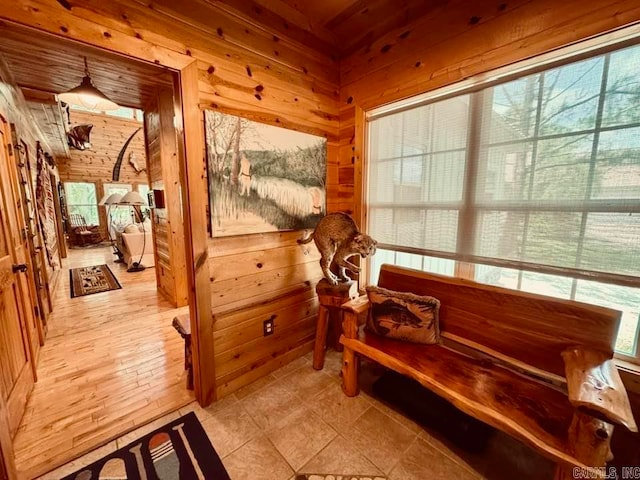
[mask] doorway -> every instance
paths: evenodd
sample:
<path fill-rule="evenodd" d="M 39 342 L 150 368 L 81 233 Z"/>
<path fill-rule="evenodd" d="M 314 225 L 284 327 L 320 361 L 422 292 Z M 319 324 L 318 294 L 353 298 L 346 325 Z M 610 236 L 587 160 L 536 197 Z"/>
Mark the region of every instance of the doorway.
<path fill-rule="evenodd" d="M 59 260 L 57 279 L 51 291 L 52 309 L 47 324 L 48 332 L 40 348 L 40 356 L 36 370 L 38 378 L 26 406 L 22 422 L 9 435 L 14 439 L 7 441 L 0 428 L 0 446 L 4 454 L 12 442 L 17 471 L 31 479 L 151 420 L 183 406 L 194 398 L 194 394 L 186 389 L 182 341 L 171 326 L 172 317 L 189 311 L 196 318 L 195 294 L 184 294 L 184 301 L 191 304 L 177 309 L 160 287 L 159 272 L 163 272 L 163 282 L 172 273 L 174 282 L 181 281 L 186 292 L 193 292 L 193 243 L 191 232 L 185 231 L 182 243 L 174 243 L 165 269 L 160 270 L 159 247 L 154 247 L 156 268 L 130 274 L 116 266 L 112 268 L 122 288 L 103 293 L 71 299 L 67 274 L 70 267 L 92 265 L 113 265 L 110 248 L 93 248 L 70 252 L 68 258 Z M 142 63 L 147 74 L 143 78 L 135 72 L 139 62 L 65 40 L 3 23 L 3 43 L 0 54 L 6 57 L 19 56 L 19 61 L 7 62 L 18 86 L 41 95 L 62 91 L 61 83 L 75 70 L 63 62 L 55 74 L 38 71 L 28 61 L 52 51 L 52 58 L 69 55 L 96 57 L 97 72 L 104 70 L 104 83 L 99 83 L 100 74 L 93 72 L 94 79 L 103 91 L 113 87 L 113 98 L 127 107 L 145 109 L 164 93 L 165 103 L 158 103 L 158 116 L 165 126 L 171 125 L 175 143 L 173 180 L 176 191 L 166 192 L 163 164 L 157 171 L 162 179 L 158 186 L 149 181 L 149 187 L 164 192 L 167 205 L 179 205 L 182 225 L 189 226 L 191 214 L 185 200 L 186 152 L 197 150 L 182 129 L 174 127 L 187 124 L 181 117 L 181 80 L 176 72 Z M 58 126 L 41 134 L 53 143 L 66 142 Z M 207 398 L 199 379 L 197 356 L 195 352 L 196 395 Z M 85 168 L 84 181 L 90 179 L 95 166 L 104 164 L 103 158 Z M 138 90 L 126 87 L 127 78 L 134 78 L 141 83 Z M 162 218 L 153 212 L 154 230 L 162 227 Z M 182 252 L 181 267 L 175 269 L 172 260 Z M 128 100 L 118 100 L 118 91 L 129 94 Z M 7 409 L 0 403 L 0 424 L 4 423 L 3 410 Z M 64 154 L 65 145 L 61 145 L 62 154 L 51 153 L 54 160 Z M 115 78 L 112 73 L 114 63 L 119 66 Z M 190 74 L 189 80 L 197 83 L 197 76 Z M 199 123 L 193 114 L 189 120 Z M 147 164 L 148 173 L 155 166 Z M 162 76 L 169 74 L 170 83 Z M 78 82 L 75 75 L 70 82 Z M 197 346 L 197 332 L 193 338 Z M 150 74 L 152 67 L 159 70 Z"/>

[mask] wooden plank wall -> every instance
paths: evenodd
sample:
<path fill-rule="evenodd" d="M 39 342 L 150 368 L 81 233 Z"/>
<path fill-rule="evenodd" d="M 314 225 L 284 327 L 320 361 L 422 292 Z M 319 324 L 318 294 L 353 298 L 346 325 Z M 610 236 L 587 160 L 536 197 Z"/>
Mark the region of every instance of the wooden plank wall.
<path fill-rule="evenodd" d="M 157 287 L 166 297 L 175 301 L 175 285 L 171 267 L 169 245 L 169 225 L 168 210 L 164 208 L 154 208 L 153 213 L 153 231 L 155 248 L 154 252 L 155 258 L 155 268 Z M 153 105 L 149 105 L 144 114 L 145 133 L 149 173 L 149 179 L 151 188 L 164 191 L 164 181 L 162 175 L 162 146 L 160 116 L 157 98 Z"/>
<path fill-rule="evenodd" d="M 150 184 L 152 189 L 164 192 L 165 204 L 163 208 L 156 207 L 153 211 L 153 227 L 156 264 L 155 264 L 158 289 L 164 293 L 176 306 L 188 305 L 188 290 L 185 275 L 186 266 L 185 253 L 185 226 L 183 220 L 181 200 L 181 191 L 176 134 L 173 124 L 173 93 L 171 89 L 163 89 L 157 95 L 152 105 L 148 106 L 145 111 L 145 133 L 147 145 Z"/>
<path fill-rule="evenodd" d="M 134 190 L 141 184 L 148 185 L 148 175 L 147 170 L 137 173 L 129 161 L 129 152 L 134 152 L 136 161 L 140 169 L 147 166 L 144 138 L 142 130 L 136 135 L 127 148 L 120 172 L 120 179 L 116 182 L 112 182 L 112 172 L 120 150 L 131 134 L 143 125 L 141 121 L 97 113 L 70 110 L 71 127 L 82 124 L 94 124 L 90 137 L 92 148 L 85 150 L 79 150 L 71 149 L 69 158 L 58 159 L 58 168 L 61 182 L 87 182 L 96 184 L 97 201 L 101 199 L 104 194 L 104 183 L 120 183 L 131 184 Z M 108 239 L 107 228 L 106 208 L 99 206 L 100 231 L 104 239 Z"/>
<path fill-rule="evenodd" d="M 386 36 L 342 61 L 340 67 L 329 54 L 312 51 L 294 39 L 285 37 L 259 23 L 263 14 L 256 10 L 254 18 L 234 15 L 207 2 L 188 1 L 188 6 L 180 4 L 186 14 L 173 11 L 170 0 L 133 1 L 69 0 L 21 0 L 0 3 L 0 17 L 148 61 L 180 69 L 194 60 L 198 61 L 200 109 L 211 108 L 259 121 L 326 136 L 329 140 L 328 211 L 355 211 L 359 206 L 358 189 L 362 139 L 356 136 L 356 108 L 368 108 L 451 83 L 462 78 L 640 20 L 640 6 L 636 0 L 602 0 L 585 1 L 526 0 L 474 2 L 459 0 L 443 3 L 432 14 Z M 312 284 L 321 276 L 312 256 L 304 256 L 295 244 L 296 232 L 212 240 L 209 247 L 218 387 L 218 394 L 225 395 L 311 349 L 313 304 Z M 266 338 L 261 336 L 263 319 L 276 315 L 276 334 Z"/>
<path fill-rule="evenodd" d="M 0 17 L 149 61 L 179 69 L 197 59 L 199 72 L 199 106 L 241 115 L 246 118 L 328 137 L 329 144 L 329 188 L 327 202 L 330 210 L 344 209 L 353 204 L 348 194 L 353 187 L 339 187 L 338 144 L 338 126 L 339 71 L 337 62 L 328 55 L 314 52 L 296 41 L 256 24 L 256 20 L 231 14 L 206 2 L 189 2 L 182 10 L 201 9 L 189 18 L 170 10 L 175 3 L 163 0 L 142 2 L 118 0 L 107 2 L 98 0 L 58 2 L 54 0 L 19 0 L 10 4 L 0 3 Z M 315 283 L 321 275 L 313 253 L 306 256 L 294 241 L 301 233 L 276 233 L 210 241 L 211 299 L 216 322 L 214 326 L 216 370 L 219 395 L 225 395 L 312 349 Z M 262 337 L 262 321 L 275 315 L 275 335 Z M 232 278 L 221 277 L 220 270 L 233 274 Z"/>
<path fill-rule="evenodd" d="M 5 61 L 0 54 L 0 112 L 7 116 L 8 121 L 16 125 L 16 132 L 19 138 L 24 140 L 28 147 L 32 171 L 33 180 L 35 181 L 37 159 L 36 154 L 38 140 L 45 151 L 50 152 L 51 150 L 46 141 L 44 135 L 33 117 L 20 89 L 15 83 Z M 46 262 L 46 273 L 51 297 L 60 277 L 60 265 L 59 246 L 55 252 L 55 259 L 57 263 L 57 268 L 53 268 Z M 57 243 L 58 247 L 63 239 L 58 238 Z M 57 170 L 53 169 L 54 176 L 58 176 Z"/>
<path fill-rule="evenodd" d="M 355 124 L 356 108 L 366 110 L 444 86 L 483 72 L 506 65 L 606 32 L 640 21 L 640 3 L 636 0 L 597 0 L 587 1 L 525 0 L 473 2 L 456 0 L 444 2 L 429 14 L 404 27 L 390 32 L 372 44 L 341 61 L 340 136 L 340 148 L 339 163 L 342 167 L 342 180 L 352 179 L 363 166 L 355 163 L 362 155 L 364 128 L 356 132 Z M 362 204 L 363 198 L 355 198 L 354 208 Z M 353 157 L 354 165 L 348 164 Z"/>
<path fill-rule="evenodd" d="M 319 255 L 315 247 L 299 246 L 296 241 L 300 236 L 300 232 L 276 232 L 248 236 L 216 238 L 210 241 L 209 253 L 211 257 L 209 265 L 211 284 L 212 308 L 215 319 L 214 336 L 218 396 L 224 396 L 311 350 L 315 333 L 315 320 L 318 306 L 315 291 L 315 285 L 322 275 L 318 266 Z M 274 321 L 274 335 L 263 337 L 263 322 L 269 319 Z"/>

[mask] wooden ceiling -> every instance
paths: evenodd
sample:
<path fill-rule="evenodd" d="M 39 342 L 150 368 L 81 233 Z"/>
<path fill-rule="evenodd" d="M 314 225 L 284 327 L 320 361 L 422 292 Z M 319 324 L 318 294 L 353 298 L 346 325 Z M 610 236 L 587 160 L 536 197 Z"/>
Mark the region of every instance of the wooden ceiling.
<path fill-rule="evenodd" d="M 141 108 L 159 86 L 172 84 L 172 76 L 167 70 L 157 66 L 134 61 L 126 58 L 61 38 L 0 21 L 0 53 L 4 58 L 18 86 L 38 91 L 57 94 L 68 90 L 78 85 L 84 75 L 84 63 L 83 56 L 87 58 L 90 72 L 94 85 L 106 95 L 122 106 Z"/>
<path fill-rule="evenodd" d="M 447 3 L 447 0 L 183 0 L 179 2 L 172 0 L 146 0 L 143 4 L 155 9 L 174 12 L 177 18 L 188 19 L 195 24 L 208 26 L 215 33 L 220 17 L 233 17 L 241 23 L 253 25 L 280 38 L 292 40 L 302 46 L 334 59 L 344 58 L 361 49 L 367 50 L 371 44 L 390 31 L 401 28 Z"/>
<path fill-rule="evenodd" d="M 64 158 L 69 157 L 69 150 L 67 142 L 64 117 L 60 105 L 57 101 L 54 94 L 23 88 L 22 91 L 31 114 L 38 125 L 44 137 L 49 148 L 48 152 L 55 158 Z"/>
<path fill-rule="evenodd" d="M 158 66 L 133 61 L 124 57 L 58 37 L 0 21 L 0 54 L 6 63 L 15 83 L 21 88 L 31 114 L 38 125 L 50 149 L 50 154 L 57 158 L 69 157 L 64 119 L 55 95 L 77 86 L 84 75 L 84 56 L 87 60 L 91 76 L 95 86 L 119 105 L 142 109 L 160 86 L 172 86 L 172 74 L 167 70 Z"/>
<path fill-rule="evenodd" d="M 403 28 L 420 17 L 432 13 L 448 0 L 185 0 L 178 2 L 172 0 L 136 0 L 136 4 L 174 12 L 175 18 L 188 19 L 195 25 L 204 26 L 221 37 L 216 18 L 220 16 L 235 20 L 248 36 L 252 26 L 267 34 L 269 40 L 287 39 L 294 50 L 304 49 L 334 60 L 345 58 L 360 50 L 368 50 L 374 42 L 395 29 L 401 36 Z M 84 74 L 83 57 L 87 58 L 94 85 L 119 105 L 143 109 L 159 86 L 171 86 L 173 81 L 171 71 L 156 65 L 143 63 L 89 46 L 6 22 L 0 21 L 0 52 L 16 82 L 24 90 L 30 92 L 29 108 L 45 133 L 55 155 L 64 155 L 66 148 L 63 132 L 54 125 L 61 119 L 51 95 L 66 91 L 78 85 Z M 231 35 L 223 37 L 232 43 L 246 41 Z M 39 102 L 37 92 L 47 94 L 49 101 Z M 250 42 L 247 48 L 255 48 Z"/>
<path fill-rule="evenodd" d="M 270 27 L 278 29 L 284 36 L 295 37 L 297 29 L 301 29 L 306 36 L 297 35 L 298 40 L 310 47 L 339 58 L 344 58 L 361 49 L 367 49 L 371 44 L 390 31 L 398 29 L 444 5 L 448 0 L 252 0 L 205 0 L 213 5 L 225 4 L 247 15 L 262 16 Z M 269 16 L 264 15 L 263 9 L 269 11 Z M 180 2 L 180 7 L 184 9 L 184 2 Z M 331 51 L 328 51 L 326 45 L 330 45 Z"/>

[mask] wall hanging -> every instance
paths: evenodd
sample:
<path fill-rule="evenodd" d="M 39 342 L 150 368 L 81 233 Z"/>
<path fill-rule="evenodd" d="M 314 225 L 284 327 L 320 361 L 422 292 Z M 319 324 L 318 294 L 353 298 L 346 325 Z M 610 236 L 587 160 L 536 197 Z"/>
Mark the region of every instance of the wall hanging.
<path fill-rule="evenodd" d="M 53 187 L 49 170 L 49 166 L 46 160 L 45 154 L 39 142 L 37 144 L 37 173 L 36 196 L 37 208 L 49 264 L 54 269 L 57 265 L 55 258 L 57 239 L 55 208 L 53 193 Z"/>
<path fill-rule="evenodd" d="M 258 233 L 271 231 L 313 228 L 325 212 L 325 191 L 327 143 L 325 138 L 250 121 L 242 118 L 213 111 L 205 111 L 206 146 L 209 187 L 211 232 L 213 237 Z"/>
<path fill-rule="evenodd" d="M 134 131 L 126 141 L 120 151 L 118 155 L 117 160 L 114 166 L 112 174 L 112 179 L 115 183 L 120 179 L 120 172 L 125 153 L 129 145 L 137 133 L 141 131 L 142 126 Z M 136 172 L 139 173 L 137 169 L 136 168 Z"/>

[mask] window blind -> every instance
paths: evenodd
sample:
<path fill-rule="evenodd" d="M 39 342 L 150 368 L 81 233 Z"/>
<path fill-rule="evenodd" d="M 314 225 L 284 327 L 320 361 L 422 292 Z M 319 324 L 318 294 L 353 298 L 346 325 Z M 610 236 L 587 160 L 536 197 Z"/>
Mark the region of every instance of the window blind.
<path fill-rule="evenodd" d="M 640 46 L 634 46 L 524 76 L 517 79 L 420 106 L 379 116 L 369 122 L 369 199 L 369 233 L 380 242 L 382 248 L 490 264 L 537 270 L 636 285 L 640 272 L 640 79 Z"/>

